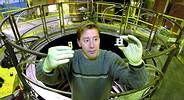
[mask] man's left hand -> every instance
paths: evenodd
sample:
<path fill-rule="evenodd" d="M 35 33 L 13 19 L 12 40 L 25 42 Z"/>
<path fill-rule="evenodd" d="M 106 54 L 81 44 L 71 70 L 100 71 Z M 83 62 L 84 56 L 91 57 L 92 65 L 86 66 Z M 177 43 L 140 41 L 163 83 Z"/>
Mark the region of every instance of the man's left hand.
<path fill-rule="evenodd" d="M 142 59 L 143 49 L 142 44 L 139 39 L 138 40 L 135 36 L 131 35 L 126 36 L 128 37 L 123 37 L 124 40 L 128 42 L 128 46 L 127 47 L 121 46 L 119 46 L 119 49 L 121 49 L 128 60 L 130 62 L 128 63 L 134 66 L 138 66 L 138 65 L 142 64 L 143 60 Z"/>

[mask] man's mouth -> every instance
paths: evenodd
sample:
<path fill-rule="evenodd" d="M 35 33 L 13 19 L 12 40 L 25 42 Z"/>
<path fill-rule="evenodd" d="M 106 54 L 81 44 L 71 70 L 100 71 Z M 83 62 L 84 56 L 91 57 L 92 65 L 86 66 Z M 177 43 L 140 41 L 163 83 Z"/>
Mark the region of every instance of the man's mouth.
<path fill-rule="evenodd" d="M 92 51 L 88 51 L 89 54 L 95 54 L 95 50 L 90 50 Z"/>

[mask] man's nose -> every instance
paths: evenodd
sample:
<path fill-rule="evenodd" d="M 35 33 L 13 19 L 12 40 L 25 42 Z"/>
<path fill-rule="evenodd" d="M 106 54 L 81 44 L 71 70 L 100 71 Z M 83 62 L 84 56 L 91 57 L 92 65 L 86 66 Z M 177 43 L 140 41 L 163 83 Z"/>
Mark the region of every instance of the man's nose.
<path fill-rule="evenodd" d="M 90 48 L 94 48 L 94 41 L 92 40 L 91 39 L 89 44 Z"/>

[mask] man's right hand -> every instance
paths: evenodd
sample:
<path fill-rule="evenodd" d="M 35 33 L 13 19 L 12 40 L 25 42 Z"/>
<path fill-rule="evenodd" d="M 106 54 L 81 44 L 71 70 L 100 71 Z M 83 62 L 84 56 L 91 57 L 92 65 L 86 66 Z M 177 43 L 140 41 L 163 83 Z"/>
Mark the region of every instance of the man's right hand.
<path fill-rule="evenodd" d="M 44 61 L 43 66 L 43 70 L 48 73 L 50 72 L 57 67 L 62 64 L 68 63 L 71 57 L 72 59 L 74 52 L 75 51 L 71 50 L 73 49 L 67 46 L 57 46 L 49 48 L 47 56 Z"/>

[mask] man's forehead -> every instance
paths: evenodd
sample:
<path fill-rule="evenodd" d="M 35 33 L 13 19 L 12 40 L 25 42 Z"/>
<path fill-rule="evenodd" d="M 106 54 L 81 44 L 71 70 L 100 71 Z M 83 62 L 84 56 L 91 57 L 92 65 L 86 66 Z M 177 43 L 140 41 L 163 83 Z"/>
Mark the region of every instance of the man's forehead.
<path fill-rule="evenodd" d="M 89 36 L 91 35 L 86 35 L 81 37 L 85 39 L 88 38 L 98 38 L 100 36 L 98 35 Z"/>
<path fill-rule="evenodd" d="M 85 37 L 86 36 L 99 36 L 99 33 L 97 32 L 93 32 L 89 31 L 91 32 L 85 32 L 81 35 Z"/>

